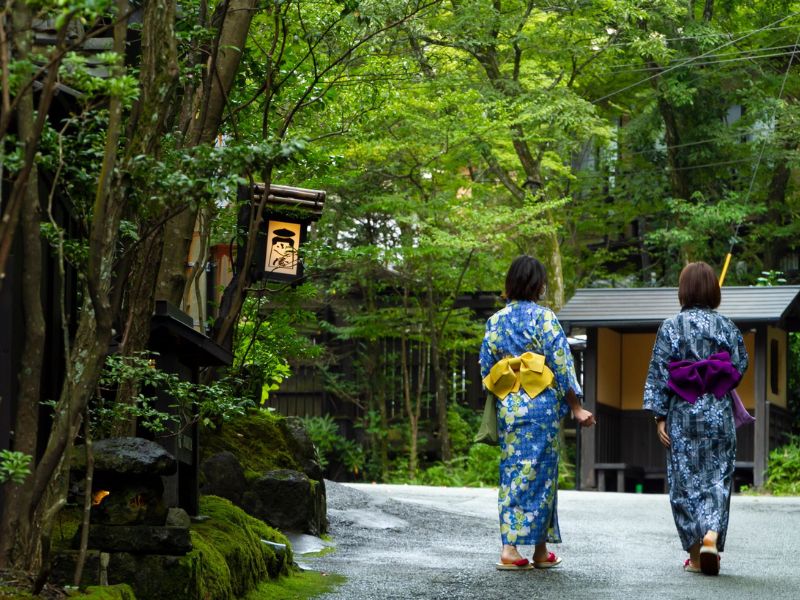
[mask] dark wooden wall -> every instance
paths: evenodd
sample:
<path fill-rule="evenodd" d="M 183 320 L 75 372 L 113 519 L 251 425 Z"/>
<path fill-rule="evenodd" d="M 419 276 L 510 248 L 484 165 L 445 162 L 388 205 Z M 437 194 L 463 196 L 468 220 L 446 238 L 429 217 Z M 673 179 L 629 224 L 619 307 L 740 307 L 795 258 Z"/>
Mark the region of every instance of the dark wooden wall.
<path fill-rule="evenodd" d="M 649 411 L 639 410 L 621 410 L 598 402 L 597 419 L 598 417 L 596 459 L 598 463 L 610 463 L 621 462 L 641 466 L 647 469 L 663 468 L 666 460 L 663 447 L 658 440 L 652 415 Z M 737 461 L 752 462 L 754 454 L 754 430 L 752 424 L 737 429 Z"/>
<path fill-rule="evenodd" d="M 386 414 L 390 422 L 399 422 L 406 419 L 403 396 L 400 353 L 401 345 L 398 339 L 383 339 L 372 346 L 373 359 L 379 358 L 380 372 L 364 385 L 361 393 L 354 399 L 337 392 L 322 369 L 312 364 L 293 364 L 293 374 L 282 383 L 279 390 L 270 393 L 266 405 L 285 415 L 305 417 L 330 415 L 338 421 L 344 434 L 349 436 L 353 431 L 355 423 L 364 416 L 370 403 L 369 393 L 374 399 L 382 397 L 386 405 Z M 477 411 L 482 410 L 485 398 L 482 387 L 477 349 L 472 352 L 460 351 L 451 355 L 448 386 L 451 393 L 451 400 Z M 421 373 L 423 377 L 423 420 L 434 421 L 437 416 L 433 397 L 434 389 L 430 376 L 429 356 L 426 344 L 410 343 L 407 349 L 412 389 L 416 390 Z M 329 376 L 338 377 L 342 382 L 351 384 L 364 375 L 363 368 L 353 343 L 332 345 L 337 362 L 328 368 Z"/>

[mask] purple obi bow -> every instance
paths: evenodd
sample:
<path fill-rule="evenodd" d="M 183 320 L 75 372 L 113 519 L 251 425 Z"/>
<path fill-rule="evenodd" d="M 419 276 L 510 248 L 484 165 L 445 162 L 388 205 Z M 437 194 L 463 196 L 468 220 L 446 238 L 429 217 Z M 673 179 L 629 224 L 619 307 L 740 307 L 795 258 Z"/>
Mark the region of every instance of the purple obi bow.
<path fill-rule="evenodd" d="M 695 361 L 687 360 L 670 362 L 668 366 L 669 376 L 668 386 L 672 391 L 684 400 L 692 404 L 696 402 L 697 398 L 707 393 L 711 393 L 718 399 L 722 398 L 726 393 L 731 392 L 733 397 L 733 410 L 736 427 L 753 422 L 755 419 L 747 412 L 734 388 L 738 385 L 741 375 L 731 362 L 729 352 L 721 352 L 711 356 L 707 359 Z"/>

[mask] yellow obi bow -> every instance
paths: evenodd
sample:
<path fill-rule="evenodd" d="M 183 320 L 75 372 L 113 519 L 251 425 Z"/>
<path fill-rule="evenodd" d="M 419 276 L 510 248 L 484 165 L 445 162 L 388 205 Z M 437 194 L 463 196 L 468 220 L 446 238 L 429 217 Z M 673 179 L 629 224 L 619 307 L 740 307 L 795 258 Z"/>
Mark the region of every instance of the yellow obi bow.
<path fill-rule="evenodd" d="M 488 375 L 482 380 L 487 389 L 501 399 L 505 398 L 510 392 L 516 392 L 522 387 L 532 399 L 553 383 L 554 375 L 552 371 L 546 364 L 544 355 L 527 352 L 518 357 L 508 357 L 497 362 L 491 369 Z"/>

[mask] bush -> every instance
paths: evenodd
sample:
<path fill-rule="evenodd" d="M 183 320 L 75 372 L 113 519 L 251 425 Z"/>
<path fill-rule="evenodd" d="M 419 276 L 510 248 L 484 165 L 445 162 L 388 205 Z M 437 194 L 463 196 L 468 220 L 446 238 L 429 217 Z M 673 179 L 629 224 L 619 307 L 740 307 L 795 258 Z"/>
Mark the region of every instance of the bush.
<path fill-rule="evenodd" d="M 788 444 L 773 450 L 770 454 L 768 476 L 765 486 L 766 490 L 776 495 L 800 495 L 800 436 L 791 436 Z"/>
<path fill-rule="evenodd" d="M 307 417 L 302 419 L 304 426 L 318 453 L 318 461 L 324 470 L 334 458 L 342 464 L 348 472 L 357 477 L 364 469 L 366 458 L 363 448 L 354 441 L 346 439 L 339 431 L 338 425 L 330 415 L 319 417 Z"/>
<path fill-rule="evenodd" d="M 31 456 L 19 452 L 7 450 L 0 450 L 0 484 L 11 481 L 20 485 L 31 472 L 29 466 Z"/>
<path fill-rule="evenodd" d="M 788 405 L 793 417 L 793 428 L 796 433 L 800 433 L 800 332 L 793 332 L 789 334 L 788 389 Z"/>
<path fill-rule="evenodd" d="M 497 487 L 499 483 L 499 473 L 500 451 L 499 447 L 489 446 L 482 444 L 474 444 L 469 449 L 466 455 L 457 458 L 448 463 L 438 463 L 422 471 L 413 483 L 425 485 L 471 487 Z"/>
<path fill-rule="evenodd" d="M 461 455 L 467 453 L 469 450 L 480 423 L 479 419 L 481 415 L 474 410 L 457 404 L 449 404 L 447 411 L 447 421 L 452 451 L 454 455 Z"/>

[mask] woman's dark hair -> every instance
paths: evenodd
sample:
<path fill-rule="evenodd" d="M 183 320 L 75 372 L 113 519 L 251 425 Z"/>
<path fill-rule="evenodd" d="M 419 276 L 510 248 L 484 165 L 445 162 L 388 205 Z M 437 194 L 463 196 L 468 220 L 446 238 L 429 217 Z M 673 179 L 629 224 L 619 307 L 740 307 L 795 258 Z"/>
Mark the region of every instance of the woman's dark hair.
<path fill-rule="evenodd" d="M 704 307 L 715 309 L 719 306 L 721 299 L 720 287 L 716 276 L 711 266 L 704 262 L 693 262 L 685 266 L 681 272 L 679 279 L 679 287 L 678 296 L 682 308 L 697 307 Z"/>
<path fill-rule="evenodd" d="M 527 255 L 522 255 L 513 260 L 509 268 L 505 282 L 505 295 L 507 300 L 527 300 L 538 301 L 544 290 L 546 283 L 546 272 L 544 266 L 536 259 Z"/>

